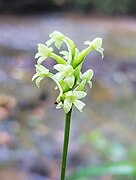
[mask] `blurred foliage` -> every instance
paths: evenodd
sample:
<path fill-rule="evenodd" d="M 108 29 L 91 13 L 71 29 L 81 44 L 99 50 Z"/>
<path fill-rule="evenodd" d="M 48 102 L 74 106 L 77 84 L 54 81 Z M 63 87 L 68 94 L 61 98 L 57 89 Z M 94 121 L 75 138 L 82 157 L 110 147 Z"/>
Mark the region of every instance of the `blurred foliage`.
<path fill-rule="evenodd" d="M 95 7 L 95 8 L 98 12 L 99 10 L 104 13 L 107 14 L 122 13 L 129 13 L 130 11 L 130 6 L 132 2 L 133 4 L 133 0 L 123 0 L 125 1 L 119 0 L 105 0 L 104 2 L 100 0 L 93 0 L 92 2 Z"/>
<path fill-rule="evenodd" d="M 127 15 L 135 14 L 136 1 L 134 0 L 107 0 L 103 1 L 99 0 L 83 0 L 85 1 L 79 0 L 74 0 L 74 5 L 75 5 L 74 7 L 84 12 L 91 12 L 109 15 L 120 14 L 129 14 Z M 69 4 L 72 3 L 73 3 L 72 0 L 69 0 Z"/>
<path fill-rule="evenodd" d="M 135 162 L 136 158 L 136 147 L 135 145 L 131 145 L 127 146 L 127 145 L 118 141 L 108 139 L 105 135 L 98 130 L 93 130 L 92 132 L 85 134 L 81 135 L 79 139 L 81 143 L 85 144 L 86 143 L 90 144 L 92 149 L 94 149 L 94 151 L 100 158 L 101 165 L 89 166 L 85 167 L 81 167 L 71 173 L 67 178 L 67 180 L 89 180 L 91 176 L 92 177 L 99 176 L 101 177 L 106 175 L 106 178 L 108 175 L 109 179 L 124 180 L 128 180 L 135 179 L 136 175 L 136 166 Z M 103 162 L 107 162 L 106 164 Z"/>
<path fill-rule="evenodd" d="M 101 156 L 101 161 L 104 162 L 112 162 L 127 161 L 131 161 L 135 162 L 136 160 L 136 145 L 134 144 L 128 146 L 128 145 L 123 143 L 119 141 L 113 140 L 111 140 L 104 136 L 100 131 L 96 130 L 95 130 L 90 133 L 85 134 L 80 137 L 80 141 L 84 144 L 85 143 L 89 143 L 91 146 L 99 156 L 100 158 Z"/>
<path fill-rule="evenodd" d="M 107 0 L 103 1 L 99 0 L 83 0 L 85 1 L 79 0 L 74 0 L 75 4 L 75 7 L 77 7 L 81 10 L 85 12 L 92 12 L 92 11 L 97 13 L 101 13 L 109 15 L 118 14 L 133 14 L 135 13 L 136 1 L 134 0 Z"/>
<path fill-rule="evenodd" d="M 30 1 L 25 0 L 21 0 L 18 2 L 14 0 L 10 1 L 6 0 L 0 0 L 0 11 L 1 13 L 5 12 L 30 13 L 34 13 L 39 12 L 37 13 L 43 12 L 56 11 L 67 11 L 67 10 L 71 11 L 72 9 L 78 11 L 84 12 L 85 13 L 89 12 L 90 13 L 102 14 L 109 15 L 118 15 L 123 14 L 132 15 L 136 14 L 135 8 L 136 6 L 136 1 L 134 0 L 103 0 L 105 1 L 99 0 L 53 0 L 28 0 Z"/>
<path fill-rule="evenodd" d="M 80 168 L 75 171 L 72 173 L 71 174 L 67 179 L 68 180 L 86 180 L 90 177 L 97 176 L 108 175 L 122 175 L 123 177 L 123 178 L 120 176 L 119 180 L 126 178 L 124 179 L 130 179 L 129 176 L 133 178 L 131 179 L 135 178 L 136 172 L 136 165 L 131 163 L 112 163 L 108 165 L 91 166 L 84 168 Z M 116 179 L 117 180 L 117 176 Z"/>

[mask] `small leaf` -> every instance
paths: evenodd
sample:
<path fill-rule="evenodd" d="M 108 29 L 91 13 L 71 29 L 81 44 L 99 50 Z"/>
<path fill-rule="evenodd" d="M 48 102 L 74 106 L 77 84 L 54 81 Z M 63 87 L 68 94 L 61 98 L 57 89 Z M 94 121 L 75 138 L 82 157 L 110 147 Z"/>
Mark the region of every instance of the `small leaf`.
<path fill-rule="evenodd" d="M 88 166 L 90 167 L 80 168 L 74 172 L 72 173 L 70 173 L 72 174 L 65 179 L 67 180 L 73 180 L 77 179 L 75 180 L 85 179 L 91 177 L 107 175 L 128 175 L 132 176 L 136 175 L 136 165 L 132 163 L 125 163 L 121 162 L 123 163 L 112 163 L 108 165 Z"/>

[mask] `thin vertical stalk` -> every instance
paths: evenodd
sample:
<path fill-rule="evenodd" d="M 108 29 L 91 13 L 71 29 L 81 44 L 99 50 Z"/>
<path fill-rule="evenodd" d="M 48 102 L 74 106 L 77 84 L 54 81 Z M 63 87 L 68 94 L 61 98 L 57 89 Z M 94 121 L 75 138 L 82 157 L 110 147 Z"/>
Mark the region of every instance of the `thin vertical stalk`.
<path fill-rule="evenodd" d="M 63 149 L 62 156 L 61 171 L 61 180 L 65 180 L 65 176 L 66 168 L 67 160 L 68 146 L 69 142 L 70 128 L 71 116 L 72 108 L 67 114 L 66 112 L 65 121 L 65 125 L 64 136 Z"/>

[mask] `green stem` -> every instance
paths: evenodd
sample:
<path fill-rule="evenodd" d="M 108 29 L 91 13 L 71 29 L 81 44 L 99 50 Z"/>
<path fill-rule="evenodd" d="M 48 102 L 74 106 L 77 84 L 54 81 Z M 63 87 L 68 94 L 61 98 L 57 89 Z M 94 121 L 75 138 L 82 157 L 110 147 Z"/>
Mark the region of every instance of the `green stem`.
<path fill-rule="evenodd" d="M 65 119 L 65 128 L 64 135 L 63 150 L 62 157 L 61 172 L 61 180 L 65 180 L 65 173 L 66 169 L 67 157 L 68 147 L 69 141 L 70 127 L 71 115 L 72 109 L 66 114 Z"/>

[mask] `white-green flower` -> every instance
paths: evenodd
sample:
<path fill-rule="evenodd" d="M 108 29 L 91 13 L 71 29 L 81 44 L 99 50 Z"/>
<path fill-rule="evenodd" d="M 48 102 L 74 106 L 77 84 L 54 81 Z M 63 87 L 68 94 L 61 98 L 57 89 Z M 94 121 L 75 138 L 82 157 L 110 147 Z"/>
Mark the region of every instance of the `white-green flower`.
<path fill-rule="evenodd" d="M 93 76 L 93 71 L 94 70 L 90 69 L 88 70 L 84 73 L 82 74 L 81 72 L 80 76 L 82 80 L 87 82 L 89 84 L 90 88 L 92 88 L 92 84 L 91 80 Z"/>
<path fill-rule="evenodd" d="M 74 84 L 75 80 L 75 76 L 73 75 L 74 71 L 73 67 L 72 66 L 68 64 L 69 65 L 57 64 L 55 65 L 54 66 L 54 70 L 55 68 L 58 72 L 59 70 L 59 72 L 55 74 L 55 78 L 59 81 L 62 81 L 60 80 L 64 79 L 64 81 L 68 84 L 69 88 L 72 88 Z"/>
<path fill-rule="evenodd" d="M 38 44 L 38 53 L 36 53 L 35 58 L 39 58 L 38 59 L 37 63 L 40 64 L 47 58 L 50 57 L 53 50 L 51 47 L 47 47 L 46 45 L 42 44 Z"/>
<path fill-rule="evenodd" d="M 73 103 L 79 111 L 82 112 L 82 110 L 85 105 L 86 104 L 81 101 L 78 99 L 84 98 L 87 94 L 86 92 L 82 91 L 70 91 L 66 93 L 64 102 L 63 106 L 65 113 L 68 113 L 72 107 Z"/>
<path fill-rule="evenodd" d="M 49 72 L 49 70 L 43 66 L 39 64 L 34 66 L 36 67 L 36 72 L 32 78 L 32 82 L 33 81 L 35 80 L 37 86 L 39 87 L 41 81 L 47 76 L 48 76 Z"/>
<path fill-rule="evenodd" d="M 49 46 L 54 43 L 55 43 L 55 45 L 59 50 L 63 42 L 64 36 L 63 34 L 57 31 L 55 31 L 49 35 L 50 38 L 51 39 L 46 42 L 47 46 Z"/>
<path fill-rule="evenodd" d="M 104 55 L 103 53 L 104 49 L 102 47 L 102 38 L 95 38 L 92 42 L 88 41 L 84 41 L 86 42 L 83 44 L 88 45 L 91 47 L 93 47 L 91 48 L 101 53 L 103 59 Z"/>

